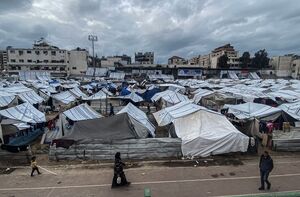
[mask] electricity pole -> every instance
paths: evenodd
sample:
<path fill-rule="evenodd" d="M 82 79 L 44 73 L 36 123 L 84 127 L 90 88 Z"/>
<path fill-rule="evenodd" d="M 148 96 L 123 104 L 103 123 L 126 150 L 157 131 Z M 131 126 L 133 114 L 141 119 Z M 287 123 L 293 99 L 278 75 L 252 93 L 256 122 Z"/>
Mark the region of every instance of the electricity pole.
<path fill-rule="evenodd" d="M 93 73 L 93 79 L 95 79 L 95 72 L 96 68 L 95 64 L 94 51 L 94 42 L 97 42 L 98 40 L 97 36 L 95 35 L 89 35 L 88 38 L 88 40 L 92 42 L 92 49 L 93 63 L 93 70 L 94 68 Z"/>

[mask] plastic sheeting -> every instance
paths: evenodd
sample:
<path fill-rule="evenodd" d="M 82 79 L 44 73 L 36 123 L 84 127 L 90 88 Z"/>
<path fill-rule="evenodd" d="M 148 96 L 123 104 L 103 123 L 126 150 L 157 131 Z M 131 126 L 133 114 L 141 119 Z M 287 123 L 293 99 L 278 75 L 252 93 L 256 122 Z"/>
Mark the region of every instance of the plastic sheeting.
<path fill-rule="evenodd" d="M 19 79 L 22 80 L 26 81 L 27 80 L 34 80 L 47 81 L 51 80 L 50 73 L 51 72 L 43 71 L 19 71 Z"/>
<path fill-rule="evenodd" d="M 18 120 L 23 122 L 32 123 L 39 123 L 46 122 L 46 119 L 44 113 L 41 112 L 28 103 L 23 103 L 23 104 L 3 110 L 0 111 L 0 114 L 3 116 L 14 120 Z"/>
<path fill-rule="evenodd" d="M 256 80 L 260 79 L 260 78 L 257 74 L 256 72 L 250 72 L 249 75 L 250 80 L 251 79 L 255 79 Z"/>
<path fill-rule="evenodd" d="M 128 103 L 124 108 L 117 113 L 118 114 L 127 113 L 131 119 L 135 126 L 135 130 L 140 133 L 147 137 L 148 133 L 150 133 L 153 137 L 155 136 L 154 131 L 155 131 L 155 127 L 153 125 L 149 120 L 146 114 L 141 110 L 137 108 L 137 107 L 130 103 Z M 140 124 L 135 124 L 135 123 L 139 123 Z M 135 121 L 132 120 L 134 119 Z M 145 131 L 146 128 L 146 133 Z M 139 130 L 141 131 L 138 131 Z"/>
<path fill-rule="evenodd" d="M 254 103 L 249 102 L 247 103 L 236 105 L 230 105 L 226 104 L 224 107 L 224 108 L 228 108 L 228 113 L 230 113 L 234 115 L 236 117 L 241 120 L 245 119 L 249 119 L 258 118 L 258 119 L 263 118 L 270 116 L 272 116 L 278 114 L 278 116 L 277 117 L 281 115 L 281 109 L 275 108 L 267 105 Z"/>
<path fill-rule="evenodd" d="M 83 98 L 83 100 L 102 100 L 107 98 L 106 93 L 105 93 L 101 90 L 96 93 L 86 98 Z"/>
<path fill-rule="evenodd" d="M 292 117 L 297 120 L 300 120 L 300 102 L 295 102 L 297 103 L 289 103 L 283 104 L 277 107 L 280 109 L 281 109 Z"/>
<path fill-rule="evenodd" d="M 102 77 L 106 77 L 108 72 L 108 68 L 93 68 L 89 67 L 86 72 L 86 75 L 89 76 Z"/>
<path fill-rule="evenodd" d="M 167 103 L 176 104 L 183 101 L 187 101 L 189 100 L 187 96 L 180 94 L 180 93 L 169 90 L 164 91 L 159 93 L 157 93 L 150 99 L 155 102 L 161 99 L 167 102 Z"/>
<path fill-rule="evenodd" d="M 25 102 L 29 102 L 27 103 L 34 104 L 41 103 L 45 100 L 43 98 L 39 96 L 39 95 L 32 90 L 32 91 L 25 92 L 18 94 L 19 98 Z"/>
<path fill-rule="evenodd" d="M 78 87 L 75 87 L 75 88 L 68 90 L 77 98 L 87 98 L 88 96 L 81 91 Z"/>
<path fill-rule="evenodd" d="M 109 76 L 110 79 L 120 80 L 124 80 L 125 76 L 125 73 L 115 72 L 111 72 Z"/>
<path fill-rule="evenodd" d="M 52 95 L 53 98 L 65 104 L 68 104 L 75 101 L 77 99 L 68 91 L 64 91 L 66 92 L 62 92 L 57 94 Z"/>
<path fill-rule="evenodd" d="M 196 104 L 200 102 L 199 101 L 203 98 L 201 97 L 207 96 L 215 93 L 213 92 L 215 91 L 211 91 L 206 89 L 200 89 L 202 88 L 198 89 L 195 91 L 196 93 L 193 98 L 193 102 Z"/>
<path fill-rule="evenodd" d="M 198 105 L 194 104 L 189 101 L 184 101 L 173 106 L 165 108 L 153 114 L 158 124 L 158 126 L 165 126 L 169 124 L 175 120 L 176 119 L 193 113 L 199 110 L 204 109 L 208 110 L 207 109 Z"/>
<path fill-rule="evenodd" d="M 0 107 L 5 107 L 9 105 L 15 98 L 16 97 L 12 94 L 4 92 L 0 92 Z"/>
<path fill-rule="evenodd" d="M 102 116 L 90 107 L 85 103 L 72 108 L 62 113 L 66 116 L 73 121 L 79 121 L 91 119 L 94 119 L 102 117 Z"/>
<path fill-rule="evenodd" d="M 229 122 L 225 116 L 205 110 L 201 110 L 184 117 L 175 119 L 173 122 L 177 136 L 182 139 L 182 152 L 184 156 L 197 156 L 206 157 L 211 155 L 222 154 L 232 152 L 246 152 L 248 147 L 249 141 L 249 137 L 248 137 L 240 132 Z"/>
<path fill-rule="evenodd" d="M 129 94 L 124 96 L 120 96 L 120 98 L 124 99 L 128 99 L 136 103 L 139 102 L 143 101 L 143 98 L 138 95 L 134 92 L 132 92 Z"/>

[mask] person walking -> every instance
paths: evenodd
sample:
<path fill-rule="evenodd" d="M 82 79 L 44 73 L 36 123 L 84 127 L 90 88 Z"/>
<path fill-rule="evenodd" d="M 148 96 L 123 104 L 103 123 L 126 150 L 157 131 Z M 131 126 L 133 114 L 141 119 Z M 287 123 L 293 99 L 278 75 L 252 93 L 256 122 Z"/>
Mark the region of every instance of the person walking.
<path fill-rule="evenodd" d="M 115 115 L 114 110 L 114 108 L 111 102 L 110 105 L 110 111 L 109 116 L 111 116 Z"/>
<path fill-rule="evenodd" d="M 120 152 L 117 152 L 115 155 L 114 173 L 113 179 L 112 182 L 112 186 L 110 187 L 114 188 L 120 186 L 126 186 L 130 185 L 130 182 L 127 181 L 125 174 L 123 170 L 124 165 L 125 167 L 125 163 L 123 163 L 121 159 L 121 155 Z"/>
<path fill-rule="evenodd" d="M 264 190 L 265 188 L 265 184 L 266 182 L 267 186 L 268 191 L 271 187 L 271 184 L 268 179 L 270 173 L 273 169 L 274 165 L 273 166 L 273 161 L 268 152 L 269 151 L 264 151 L 263 155 L 261 155 L 259 166 L 260 170 L 261 186 L 259 189 L 260 190 Z"/>
<path fill-rule="evenodd" d="M 31 174 L 31 178 L 33 176 L 35 175 L 33 175 L 36 170 L 38 174 L 41 174 L 37 165 L 36 158 L 34 155 L 31 160 L 31 165 L 32 169 Z"/>

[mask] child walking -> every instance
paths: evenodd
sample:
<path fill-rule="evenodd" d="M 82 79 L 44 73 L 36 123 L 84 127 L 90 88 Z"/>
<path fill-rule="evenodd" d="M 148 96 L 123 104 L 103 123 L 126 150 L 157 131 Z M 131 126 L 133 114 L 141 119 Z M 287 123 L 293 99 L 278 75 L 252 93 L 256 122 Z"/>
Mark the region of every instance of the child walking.
<path fill-rule="evenodd" d="M 31 160 L 31 165 L 32 169 L 31 173 L 31 177 L 35 175 L 33 175 L 35 170 L 36 172 L 37 170 L 38 174 L 41 174 L 37 165 L 36 158 L 34 155 Z"/>

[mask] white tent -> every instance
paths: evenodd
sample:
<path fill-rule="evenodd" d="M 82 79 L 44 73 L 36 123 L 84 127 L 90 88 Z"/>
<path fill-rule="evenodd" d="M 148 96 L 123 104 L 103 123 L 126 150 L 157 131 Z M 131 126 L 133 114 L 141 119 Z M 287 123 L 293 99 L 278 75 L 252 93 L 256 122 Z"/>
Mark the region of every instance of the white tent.
<path fill-rule="evenodd" d="M 76 106 L 62 113 L 66 116 L 73 121 L 79 121 L 83 120 L 94 119 L 102 117 L 102 116 L 86 104 L 83 104 Z"/>
<path fill-rule="evenodd" d="M 193 102 L 196 104 L 200 102 L 199 101 L 203 98 L 202 97 L 210 95 L 214 93 L 215 92 L 210 90 L 204 89 L 198 88 L 200 89 L 198 89 L 195 91 L 196 93 L 193 98 Z"/>
<path fill-rule="evenodd" d="M 250 80 L 251 79 L 255 79 L 256 80 L 260 79 L 260 78 L 257 74 L 256 72 L 250 72 L 249 75 Z"/>
<path fill-rule="evenodd" d="M 264 118 L 272 116 L 273 118 L 271 119 L 275 119 L 278 118 L 281 114 L 281 109 L 275 108 L 267 105 L 255 103 L 248 102 L 248 103 L 241 104 L 235 105 L 227 105 L 229 104 L 224 105 L 224 108 L 228 108 L 228 113 L 230 113 L 234 115 L 236 117 L 241 120 L 246 119 L 251 119 L 256 118 L 261 119 L 259 118 Z"/>
<path fill-rule="evenodd" d="M 107 97 L 106 93 L 101 90 L 96 93 L 86 98 L 83 98 L 83 100 L 91 100 L 89 101 L 96 100 L 100 100 L 108 98 Z"/>
<path fill-rule="evenodd" d="M 16 97 L 12 94 L 4 92 L 0 92 L 0 107 L 5 107 L 9 105 L 15 98 Z"/>
<path fill-rule="evenodd" d="M 45 100 L 37 94 L 37 93 L 32 90 L 32 91 L 25 92 L 21 93 L 18 94 L 19 98 L 25 102 L 29 102 L 27 103 L 34 104 L 41 103 Z"/>
<path fill-rule="evenodd" d="M 189 100 L 187 96 L 180 94 L 180 93 L 169 90 L 165 90 L 167 91 L 160 92 L 155 94 L 151 99 L 151 100 L 155 102 L 161 99 L 167 102 L 167 103 L 174 104 L 180 103 L 180 102 Z"/>
<path fill-rule="evenodd" d="M 32 123 L 39 123 L 46 122 L 45 116 L 44 113 L 41 112 L 28 103 L 23 103 L 23 104 L 3 110 L 0 111 L 0 115 L 14 120 L 18 120 L 23 122 Z"/>
<path fill-rule="evenodd" d="M 165 126 L 169 124 L 174 120 L 177 118 L 188 115 L 197 111 L 201 109 L 205 109 L 204 107 L 197 105 L 193 104 L 189 101 L 183 101 L 185 102 L 181 102 L 173 106 L 165 108 L 157 112 L 153 113 L 154 116 L 158 124 L 158 126 Z"/>
<path fill-rule="evenodd" d="M 289 103 L 283 104 L 277 107 L 280 109 L 281 109 L 295 119 L 300 121 L 300 102 L 295 102 L 297 103 Z"/>
<path fill-rule="evenodd" d="M 240 132 L 228 121 L 226 117 L 221 114 L 188 102 L 184 102 L 162 110 L 153 114 L 160 127 L 171 122 L 174 124 L 176 135 L 182 139 L 182 152 L 184 156 L 198 156 L 205 157 L 211 155 L 220 154 L 239 151 L 243 152 L 247 151 L 249 140 L 247 136 Z"/>
<path fill-rule="evenodd" d="M 78 87 L 75 87 L 75 88 L 68 90 L 77 98 L 87 98 L 88 96 L 81 91 Z"/>
<path fill-rule="evenodd" d="M 174 91 L 179 90 L 183 93 L 185 93 L 186 88 L 182 86 L 175 84 L 165 83 L 167 84 L 159 84 L 160 87 L 168 87 L 169 90 Z"/>
<path fill-rule="evenodd" d="M 110 79 L 123 80 L 124 80 L 125 76 L 125 73 L 117 72 L 111 72 L 109 76 Z"/>
<path fill-rule="evenodd" d="M 131 121 L 134 125 L 136 132 L 139 133 L 139 136 L 147 137 L 148 133 L 149 133 L 154 137 L 155 135 L 154 130 L 155 132 L 155 128 L 153 125 L 149 120 L 146 114 L 141 110 L 137 108 L 137 107 L 130 103 L 128 103 L 124 108 L 117 113 L 117 114 L 126 113 L 128 114 L 131 120 Z"/>
<path fill-rule="evenodd" d="M 134 92 L 132 92 L 129 94 L 124 96 L 120 96 L 120 98 L 124 99 L 128 99 L 136 103 L 139 102 L 143 101 L 143 98 L 138 95 Z"/>
<path fill-rule="evenodd" d="M 66 92 L 62 92 L 57 94 L 52 95 L 53 98 L 65 104 L 68 104 L 76 100 L 76 98 L 68 91 L 64 91 Z"/>

